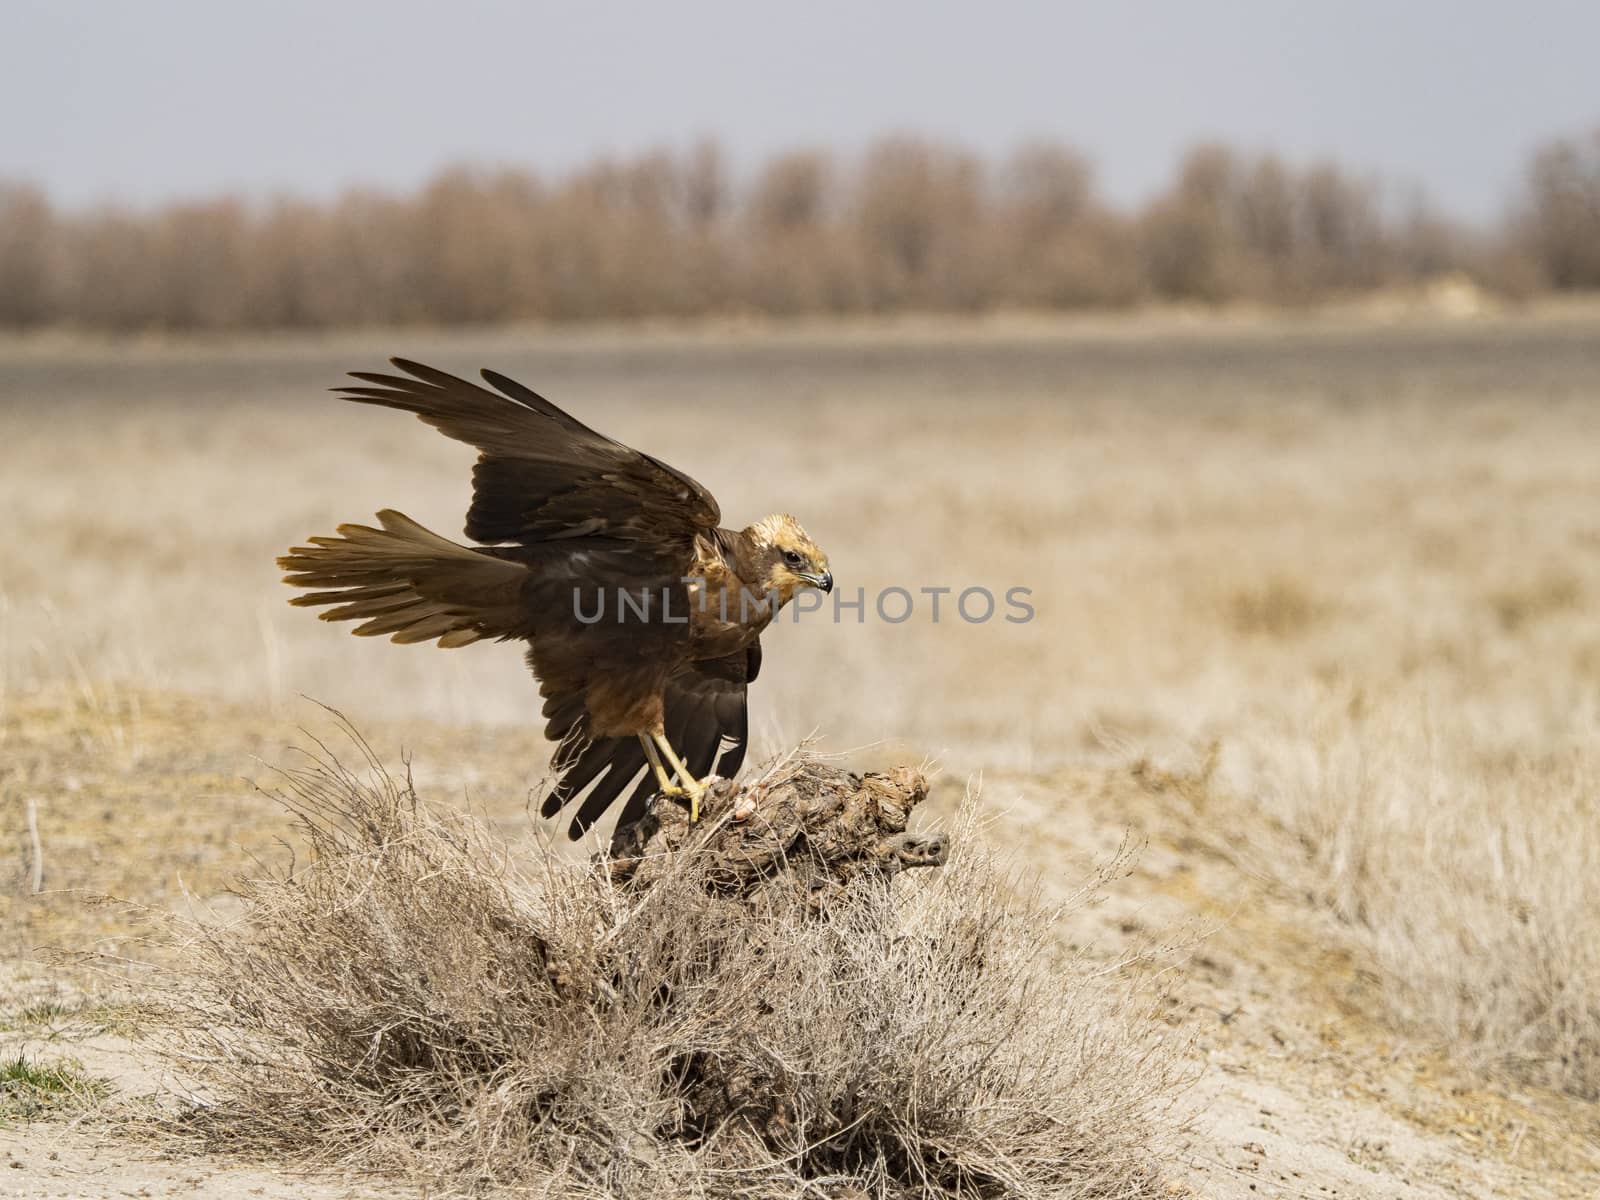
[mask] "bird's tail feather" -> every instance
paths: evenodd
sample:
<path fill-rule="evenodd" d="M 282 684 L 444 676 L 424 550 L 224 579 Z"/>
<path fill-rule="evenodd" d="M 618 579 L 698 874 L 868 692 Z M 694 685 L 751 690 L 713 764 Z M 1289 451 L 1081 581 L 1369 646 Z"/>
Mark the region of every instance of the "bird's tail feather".
<path fill-rule="evenodd" d="M 437 640 L 441 647 L 461 646 L 485 638 L 502 639 L 528 635 L 520 597 L 529 572 L 524 565 L 442 538 L 393 509 L 377 513 L 380 528 L 346 523 L 338 527 L 337 536 L 309 538 L 310 545 L 296 547 L 277 561 L 290 585 L 314 589 L 289 601 L 298 606 L 331 606 L 319 615 L 326 620 L 361 620 L 354 633 L 365 636 L 387 635 L 400 644 Z"/>

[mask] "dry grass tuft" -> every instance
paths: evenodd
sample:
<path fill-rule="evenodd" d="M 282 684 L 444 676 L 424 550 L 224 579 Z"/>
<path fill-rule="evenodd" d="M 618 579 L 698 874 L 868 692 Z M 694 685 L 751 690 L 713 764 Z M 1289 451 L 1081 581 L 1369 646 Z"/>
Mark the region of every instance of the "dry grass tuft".
<path fill-rule="evenodd" d="M 1229 597 L 1228 608 L 1229 622 L 1234 632 L 1244 637 L 1261 636 L 1277 639 L 1291 639 L 1306 633 L 1325 612 L 1325 607 L 1293 578 L 1275 577 L 1257 586 L 1239 589 Z"/>
<path fill-rule="evenodd" d="M 1412 689 L 1353 692 L 1285 707 L 1277 736 L 1259 736 L 1252 745 L 1212 743 L 1196 748 L 1192 769 L 1158 770 L 1142 759 L 1131 764 L 1132 776 L 1147 788 L 1185 803 L 1200 829 L 1228 828 L 1228 836 L 1208 836 L 1206 843 L 1262 878 L 1273 878 L 1338 920 L 1382 987 L 1386 1006 L 1400 1026 L 1430 1039 L 1476 1068 L 1592 1100 L 1600 1096 L 1600 911 L 1588 881 L 1600 852 L 1597 763 L 1592 744 L 1582 741 L 1538 755 L 1493 746 L 1488 728 Z"/>
<path fill-rule="evenodd" d="M 1533 581 L 1511 585 L 1493 590 L 1486 599 L 1502 630 L 1514 634 L 1543 618 L 1580 609 L 1585 599 L 1581 581 L 1573 575 L 1562 572 L 1547 572 Z"/>
<path fill-rule="evenodd" d="M 1273 791 L 1272 808 L 1285 815 L 1301 850 L 1272 849 L 1278 872 L 1298 880 L 1352 928 L 1377 965 L 1392 1008 L 1408 1025 L 1434 1035 L 1466 1061 L 1591 1100 L 1600 1096 L 1600 913 L 1588 880 L 1600 846 L 1594 751 L 1580 746 L 1538 757 L 1486 751 L 1480 730 L 1460 730 L 1447 718 L 1405 715 L 1399 696 L 1372 703 L 1372 714 L 1352 723 L 1319 717 L 1297 753 L 1263 755 L 1258 781 Z"/>
<path fill-rule="evenodd" d="M 1179 1077 L 1175 1057 L 1140 1010 L 1105 995 L 1104 966 L 1050 960 L 1049 911 L 1014 895 L 1012 880 L 980 846 L 969 810 L 951 864 L 918 880 L 852 884 L 818 916 L 799 898 L 750 904 L 715 893 L 693 853 L 677 854 L 648 890 L 626 892 L 596 866 L 511 850 L 470 817 L 429 807 L 362 747 L 367 763 L 358 774 L 327 753 L 286 774 L 284 796 L 312 850 L 310 860 L 239 884 L 245 916 L 233 924 L 186 923 L 177 967 L 166 976 L 164 1042 L 192 1079 L 197 1100 L 176 1122 L 212 1147 L 276 1153 L 401 1172 L 452 1189 L 512 1181 L 555 1195 L 1129 1197 L 1163 1194 L 1157 1166 Z"/>

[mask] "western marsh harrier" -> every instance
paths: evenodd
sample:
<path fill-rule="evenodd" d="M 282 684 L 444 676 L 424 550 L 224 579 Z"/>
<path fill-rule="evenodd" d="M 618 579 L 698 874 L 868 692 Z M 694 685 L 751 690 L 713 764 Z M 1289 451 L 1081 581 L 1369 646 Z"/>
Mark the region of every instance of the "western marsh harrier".
<path fill-rule="evenodd" d="M 354 633 L 456 648 L 482 639 L 526 641 L 528 664 L 540 683 L 546 736 L 558 743 L 553 765 L 560 777 L 541 808 L 547 818 L 583 794 L 568 831 L 574 839 L 590 828 L 648 765 L 623 808 L 621 824 L 637 819 L 655 793 L 687 799 L 694 819 L 710 776 L 732 776 L 743 762 L 748 736 L 747 688 L 761 669 L 760 635 L 779 610 L 802 587 L 833 588 L 828 559 L 790 515 L 772 515 L 738 531 L 720 528 L 720 506 L 705 488 L 680 471 L 591 429 L 528 388 L 490 370 L 481 372 L 491 389 L 398 357 L 390 361 L 405 375 L 351 373 L 361 384 L 336 389 L 344 399 L 412 412 L 436 430 L 479 449 L 465 531 L 476 547 L 451 542 L 391 509 L 377 514 L 378 526 L 341 525 L 334 537 L 315 537 L 278 560 L 290 585 L 311 589 L 290 603 L 327 607 L 322 619 L 361 621 Z"/>

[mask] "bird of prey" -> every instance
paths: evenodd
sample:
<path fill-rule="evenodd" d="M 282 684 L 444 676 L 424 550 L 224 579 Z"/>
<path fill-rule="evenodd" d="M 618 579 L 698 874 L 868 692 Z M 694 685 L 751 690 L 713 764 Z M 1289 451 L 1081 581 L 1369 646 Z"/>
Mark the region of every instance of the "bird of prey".
<path fill-rule="evenodd" d="M 486 387 L 398 357 L 390 361 L 403 375 L 351 372 L 359 384 L 334 389 L 343 399 L 406 411 L 479 451 L 465 533 L 477 546 L 458 545 L 390 509 L 377 514 L 378 526 L 340 525 L 336 536 L 313 537 L 278 560 L 288 584 L 310 589 L 290 603 L 326 607 L 322 619 L 361 621 L 354 633 L 456 648 L 482 639 L 525 641 L 529 666 L 540 683 L 546 736 L 559 744 L 552 763 L 559 778 L 541 807 L 548 818 L 582 794 L 568 831 L 576 840 L 631 786 L 618 825 L 638 819 L 656 793 L 687 802 L 694 820 L 710 777 L 735 775 L 744 758 L 748 735 L 747 690 L 761 666 L 760 634 L 801 588 L 833 589 L 828 559 L 791 515 L 774 514 L 738 531 L 721 528 L 719 505 L 706 489 L 681 471 L 593 430 L 530 389 L 491 370 L 481 371 Z"/>

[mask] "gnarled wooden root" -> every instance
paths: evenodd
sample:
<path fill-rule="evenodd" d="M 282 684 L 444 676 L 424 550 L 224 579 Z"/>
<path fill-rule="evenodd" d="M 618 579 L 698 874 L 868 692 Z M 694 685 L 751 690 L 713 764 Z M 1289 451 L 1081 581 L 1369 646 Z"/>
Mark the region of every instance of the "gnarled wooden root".
<path fill-rule="evenodd" d="M 864 873 L 886 879 L 904 870 L 942 865 L 950 849 L 945 834 L 907 832 L 910 812 L 927 797 L 927 783 L 920 771 L 904 766 L 885 773 L 855 774 L 812 759 L 799 758 L 745 784 L 717 781 L 703 802 L 699 823 L 692 825 L 681 807 L 658 801 L 642 819 L 614 834 L 608 866 L 614 879 L 636 888 L 648 888 L 666 867 L 667 855 L 688 851 L 711 856 L 708 882 L 721 893 L 748 897 L 775 885 L 795 886 L 817 903 Z"/>

